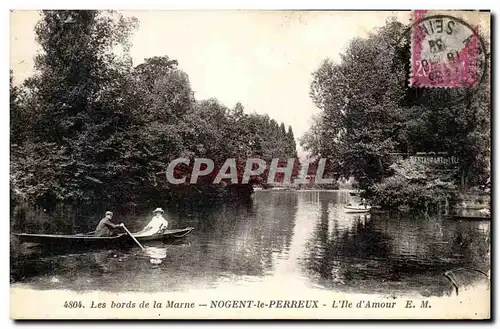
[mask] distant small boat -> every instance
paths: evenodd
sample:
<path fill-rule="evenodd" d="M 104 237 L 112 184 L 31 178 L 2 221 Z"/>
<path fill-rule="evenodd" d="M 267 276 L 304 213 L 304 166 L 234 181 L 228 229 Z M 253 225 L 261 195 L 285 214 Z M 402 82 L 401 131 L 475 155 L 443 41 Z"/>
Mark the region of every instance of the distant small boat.
<path fill-rule="evenodd" d="M 371 206 L 363 206 L 359 205 L 361 206 L 344 206 L 344 212 L 349 213 L 366 213 L 370 211 L 371 210 Z"/>
<path fill-rule="evenodd" d="M 489 221 L 491 220 L 491 216 L 474 216 L 456 215 L 450 215 L 446 218 L 453 220 L 470 220 L 485 221 Z"/>
<path fill-rule="evenodd" d="M 480 220 L 487 221 L 491 220 L 491 210 L 488 208 L 483 208 L 479 210 L 466 210 L 458 211 L 453 213 L 448 216 L 449 219 L 462 220 Z"/>
<path fill-rule="evenodd" d="M 484 209 L 484 205 L 475 205 L 459 204 L 461 205 L 457 205 L 457 209 L 474 210 L 479 210 Z"/>

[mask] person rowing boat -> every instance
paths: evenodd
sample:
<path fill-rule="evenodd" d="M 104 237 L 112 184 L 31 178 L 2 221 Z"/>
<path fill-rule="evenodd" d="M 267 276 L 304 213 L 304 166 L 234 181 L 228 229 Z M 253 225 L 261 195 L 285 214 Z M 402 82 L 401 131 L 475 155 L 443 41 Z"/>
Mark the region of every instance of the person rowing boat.
<path fill-rule="evenodd" d="M 94 235 L 98 237 L 108 237 L 112 236 L 117 235 L 117 231 L 115 231 L 119 228 L 123 228 L 124 224 L 123 223 L 117 224 L 115 224 L 111 221 L 113 214 L 111 211 L 106 211 L 105 216 L 105 217 L 101 219 L 95 230 Z"/>
<path fill-rule="evenodd" d="M 153 216 L 151 220 L 142 230 L 138 232 L 133 234 L 135 237 L 146 236 L 162 233 L 166 230 L 168 226 L 168 222 L 163 216 L 164 212 L 162 208 L 156 208 L 153 212 Z"/>

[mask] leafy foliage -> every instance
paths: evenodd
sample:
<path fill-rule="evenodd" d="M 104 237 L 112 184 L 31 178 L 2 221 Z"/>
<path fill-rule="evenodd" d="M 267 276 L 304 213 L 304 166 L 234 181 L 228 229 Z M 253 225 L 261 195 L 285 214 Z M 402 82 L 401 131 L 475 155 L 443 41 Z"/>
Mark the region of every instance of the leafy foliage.
<path fill-rule="evenodd" d="M 296 157 L 293 132 L 266 116 L 244 113 L 242 104 L 238 104 L 231 110 L 214 99 L 196 100 L 187 74 L 178 68 L 177 61 L 165 56 L 153 57 L 134 67 L 128 53 L 130 36 L 139 23 L 133 18 L 126 18 L 112 11 L 44 11 L 36 29 L 37 40 L 43 50 L 35 59 L 37 72 L 20 86 L 11 86 L 11 192 L 14 197 L 43 204 L 65 203 L 80 204 L 104 204 L 114 206 L 127 203 L 153 202 L 177 194 L 179 187 L 168 186 L 164 173 L 167 165 L 171 160 L 181 157 L 204 157 L 212 159 L 219 167 L 229 156 L 244 159 L 250 156 L 271 157 Z M 203 191 L 203 197 L 219 193 L 221 188 L 210 184 L 205 186 L 185 187 L 190 191 Z"/>
<path fill-rule="evenodd" d="M 448 180 L 443 180 L 442 175 L 437 174 L 433 164 L 422 163 L 412 163 L 408 160 L 404 160 L 390 166 L 394 171 L 394 175 L 373 186 L 373 202 L 385 208 L 410 209 L 430 210 L 437 208 L 444 203 L 446 199 L 451 200 L 455 199 L 456 195 L 457 187 L 454 183 Z"/>
<path fill-rule="evenodd" d="M 444 152 L 459 159 L 459 169 L 453 178 L 453 182 L 465 189 L 471 184 L 483 184 L 489 177 L 490 141 L 490 114 L 489 77 L 487 71 L 485 79 L 475 92 L 466 92 L 462 101 L 454 102 L 457 92 L 451 89 L 421 89 L 408 87 L 410 49 L 409 34 L 404 34 L 408 27 L 391 18 L 385 26 L 372 32 L 367 39 L 353 39 L 337 64 L 327 58 L 314 73 L 311 85 L 311 97 L 321 112 L 315 119 L 312 127 L 301 140 L 301 145 L 314 155 L 329 158 L 333 165 L 331 170 L 346 178 L 353 177 L 358 181 L 361 189 L 373 194 L 373 187 L 395 174 L 391 153 Z"/>

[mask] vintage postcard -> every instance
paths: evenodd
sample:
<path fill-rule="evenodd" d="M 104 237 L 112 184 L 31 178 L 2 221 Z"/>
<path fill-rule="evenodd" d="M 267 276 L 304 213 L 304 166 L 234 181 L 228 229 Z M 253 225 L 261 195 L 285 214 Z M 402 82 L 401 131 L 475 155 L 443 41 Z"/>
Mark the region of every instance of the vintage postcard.
<path fill-rule="evenodd" d="M 181 10 L 12 10 L 10 18 L 10 318 L 20 319 L 490 319 L 491 187 L 491 66 L 490 11 L 405 11 Z"/>

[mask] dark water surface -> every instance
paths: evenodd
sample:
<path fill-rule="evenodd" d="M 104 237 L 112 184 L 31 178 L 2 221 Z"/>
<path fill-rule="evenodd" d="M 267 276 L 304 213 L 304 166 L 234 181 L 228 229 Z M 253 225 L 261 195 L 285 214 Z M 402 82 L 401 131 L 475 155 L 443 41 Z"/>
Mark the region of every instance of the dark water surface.
<path fill-rule="evenodd" d="M 484 221 L 455 221 L 436 216 L 392 214 L 345 214 L 342 206 L 351 201 L 349 193 L 341 191 L 257 191 L 250 204 L 226 206 L 203 211 L 168 211 L 166 216 L 172 228 L 195 227 L 191 235 L 183 241 L 175 244 L 146 243 L 146 253 L 138 247 L 127 250 L 103 250 L 55 255 L 42 254 L 30 259 L 24 258 L 11 264 L 12 273 L 16 276 L 16 284 L 38 289 L 59 289 L 121 291 L 180 291 L 191 288 L 216 288 L 222 284 L 243 285 L 272 278 L 283 278 L 283 284 L 293 282 L 299 285 L 334 291 L 394 294 L 416 292 L 425 296 L 440 295 L 453 293 L 453 286 L 444 275 L 445 271 L 456 270 L 455 280 L 473 281 L 482 276 L 474 269 L 488 273 L 489 261 L 490 222 Z M 152 216 L 148 214 L 125 219 L 125 223 L 132 231 L 140 229 Z M 95 223 L 83 223 L 90 229 Z"/>

